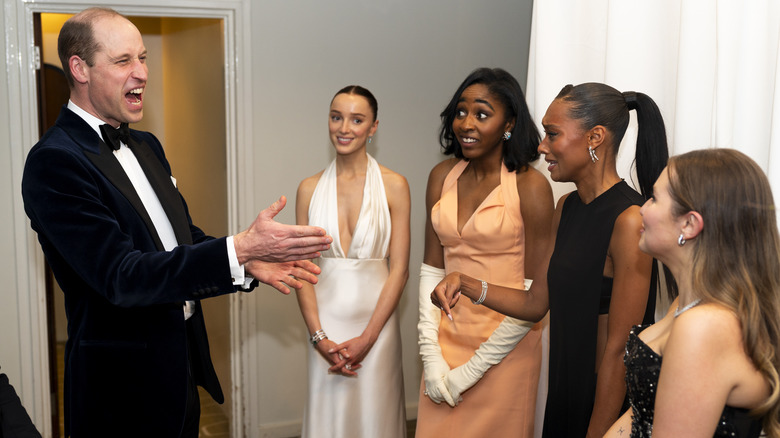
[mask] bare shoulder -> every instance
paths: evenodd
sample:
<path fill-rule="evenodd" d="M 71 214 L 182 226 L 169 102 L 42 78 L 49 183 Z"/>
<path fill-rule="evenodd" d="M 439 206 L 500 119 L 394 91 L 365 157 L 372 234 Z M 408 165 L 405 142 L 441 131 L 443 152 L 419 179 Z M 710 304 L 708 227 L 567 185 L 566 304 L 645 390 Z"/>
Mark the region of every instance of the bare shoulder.
<path fill-rule="evenodd" d="M 536 168 L 529 164 L 525 169 L 517 170 L 516 173 L 518 184 L 522 183 L 527 184 L 543 184 L 549 186 L 549 180 Z"/>
<path fill-rule="evenodd" d="M 742 347 L 742 330 L 738 317 L 729 309 L 722 305 L 714 303 L 705 303 L 694 307 L 675 318 L 673 329 L 673 333 L 677 339 L 682 339 L 695 345 L 705 345 L 724 346 L 729 345 Z"/>
<path fill-rule="evenodd" d="M 305 202 L 307 206 L 315 189 L 324 171 L 324 170 L 314 175 L 306 178 L 300 182 L 297 191 L 297 195 L 296 199 L 297 203 Z"/>
<path fill-rule="evenodd" d="M 449 173 L 460 160 L 456 158 L 449 158 L 439 163 L 433 167 L 429 174 L 427 188 L 427 195 L 436 195 L 440 194 L 444 181 Z"/>
<path fill-rule="evenodd" d="M 662 354 L 664 358 L 663 366 L 669 372 L 668 376 L 681 376 L 680 384 L 691 381 L 692 389 L 716 398 L 718 402 L 717 410 L 722 410 L 722 404 L 750 409 L 755 408 L 765 401 L 771 392 L 769 383 L 766 378 L 755 366 L 748 354 L 743 341 L 743 331 L 738 317 L 730 308 L 715 302 L 708 302 L 693 307 L 674 318 Z M 662 367 L 661 375 L 663 379 L 664 372 Z"/>
<path fill-rule="evenodd" d="M 380 164 L 380 169 L 387 198 L 391 211 L 404 207 L 407 211 L 410 203 L 410 191 L 407 179 L 402 175 Z"/>
<path fill-rule="evenodd" d="M 408 191 L 409 187 L 407 179 L 402 175 L 380 164 L 379 166 L 386 189 L 392 191 Z"/>
<path fill-rule="evenodd" d="M 535 198 L 541 196 L 552 200 L 552 189 L 549 180 L 537 169 L 530 165 L 528 165 L 525 169 L 516 171 L 516 179 L 518 192 L 522 198 L 527 197 Z"/>
<path fill-rule="evenodd" d="M 736 315 L 729 309 L 721 304 L 713 303 L 704 303 L 685 311 L 674 318 L 665 351 L 681 351 L 686 352 L 687 360 L 699 363 L 712 363 L 717 360 L 720 367 L 732 369 L 742 366 L 749 362 L 743 344 L 743 337 L 741 325 Z"/>
<path fill-rule="evenodd" d="M 720 366 L 729 367 L 749 362 L 744 349 L 742 327 L 736 314 L 730 309 L 718 303 L 703 303 L 683 312 L 674 318 L 666 348 L 676 347 L 676 351 L 685 351 L 693 361 L 704 363 L 711 363 L 716 360 L 720 361 Z"/>
<path fill-rule="evenodd" d="M 429 182 L 440 181 L 443 183 L 444 179 L 460 160 L 456 158 L 449 158 L 439 163 L 433 167 L 429 175 Z"/>
<path fill-rule="evenodd" d="M 617 218 L 615 222 L 614 229 L 614 233 L 622 233 L 627 232 L 634 233 L 638 233 L 641 228 L 642 220 L 640 213 L 640 206 L 636 205 L 632 205 L 622 212 Z"/>
<path fill-rule="evenodd" d="M 641 253 L 638 247 L 638 242 L 641 237 L 642 222 L 642 218 L 639 212 L 640 207 L 636 205 L 632 205 L 621 213 L 616 219 L 613 227 L 612 236 L 610 242 L 610 250 L 613 255 L 622 254 Z"/>

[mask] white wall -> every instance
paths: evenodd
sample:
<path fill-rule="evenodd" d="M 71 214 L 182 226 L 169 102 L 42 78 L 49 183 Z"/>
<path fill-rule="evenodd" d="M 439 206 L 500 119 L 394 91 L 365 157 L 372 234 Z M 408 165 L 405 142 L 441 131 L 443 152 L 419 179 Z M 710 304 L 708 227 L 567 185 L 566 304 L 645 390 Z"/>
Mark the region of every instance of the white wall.
<path fill-rule="evenodd" d="M 515 74 L 521 84 L 525 83 L 532 0 L 484 0 L 476 3 L 459 0 L 396 0 L 388 1 L 300 0 L 251 2 L 253 101 L 255 211 L 261 210 L 283 193 L 291 199 L 288 207 L 277 219 L 293 224 L 295 191 L 299 181 L 323 168 L 333 157 L 326 130 L 326 116 L 331 95 L 344 85 L 355 83 L 368 87 L 379 99 L 379 130 L 370 152 L 383 164 L 407 177 L 412 191 L 412 241 L 409 283 L 401 303 L 401 310 L 406 398 L 414 418 L 420 375 L 416 341 L 417 272 L 421 260 L 424 217 L 424 191 L 429 170 L 442 158 L 437 141 L 439 114 L 463 78 L 477 66 L 500 66 Z M 294 428 L 301 418 L 305 391 L 305 356 L 308 350 L 307 335 L 294 298 L 265 287 L 251 295 L 247 303 L 256 309 L 257 325 L 249 341 L 260 353 L 260 360 L 248 385 L 258 385 L 261 394 L 256 406 L 244 406 L 253 425 L 250 436 L 274 436 L 275 430 Z M 0 285 L 0 365 L 21 392 L 31 385 L 20 364 L 19 330 L 30 317 L 27 304 L 17 299 L 18 284 L 27 285 L 26 270 L 18 268 L 13 249 L 27 225 L 13 223 L 12 209 L 0 209 Z M 20 206 L 19 175 L 13 174 L 10 162 L 17 159 L 22 145 L 13 144 L 9 132 L 12 111 L 8 102 L 8 71 L 0 69 L 0 194 L 2 206 Z M 5 46 L 0 44 L 0 59 L 6 59 Z M 5 11 L 0 8 L 0 20 L 6 21 Z"/>

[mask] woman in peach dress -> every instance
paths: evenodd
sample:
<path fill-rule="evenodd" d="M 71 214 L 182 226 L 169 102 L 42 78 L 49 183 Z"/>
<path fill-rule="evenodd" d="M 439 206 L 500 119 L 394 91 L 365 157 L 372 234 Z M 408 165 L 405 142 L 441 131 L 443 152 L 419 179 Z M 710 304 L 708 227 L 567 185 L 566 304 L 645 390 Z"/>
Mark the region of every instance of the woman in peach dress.
<path fill-rule="evenodd" d="M 538 158 L 539 135 L 530 116 L 520 86 L 512 76 L 503 70 L 482 68 L 475 71 L 463 82 L 442 114 L 441 142 L 445 153 L 456 156 L 436 165 L 429 176 L 426 201 L 428 214 L 424 262 L 421 268 L 419 342 L 424 369 L 417 423 L 416 437 L 440 436 L 455 437 L 532 437 L 534 429 L 534 418 L 541 357 L 541 328 L 530 323 L 509 318 L 471 301 L 453 309 L 453 322 L 445 317 L 430 301 L 430 292 L 447 271 L 462 271 L 480 279 L 522 289 L 526 278 L 532 279 L 544 261 L 550 239 L 551 220 L 554 208 L 551 188 L 546 178 L 529 164 Z"/>

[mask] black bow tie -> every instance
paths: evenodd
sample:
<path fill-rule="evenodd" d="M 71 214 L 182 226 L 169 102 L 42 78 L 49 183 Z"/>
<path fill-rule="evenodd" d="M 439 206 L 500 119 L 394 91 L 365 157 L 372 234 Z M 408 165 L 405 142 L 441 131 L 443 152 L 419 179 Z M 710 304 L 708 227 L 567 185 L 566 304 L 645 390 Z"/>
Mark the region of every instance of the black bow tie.
<path fill-rule="evenodd" d="M 117 129 L 108 124 L 101 125 L 100 128 L 104 142 L 115 151 L 120 149 L 121 146 L 120 141 L 129 146 L 129 128 L 128 123 L 121 123 L 119 128 Z"/>

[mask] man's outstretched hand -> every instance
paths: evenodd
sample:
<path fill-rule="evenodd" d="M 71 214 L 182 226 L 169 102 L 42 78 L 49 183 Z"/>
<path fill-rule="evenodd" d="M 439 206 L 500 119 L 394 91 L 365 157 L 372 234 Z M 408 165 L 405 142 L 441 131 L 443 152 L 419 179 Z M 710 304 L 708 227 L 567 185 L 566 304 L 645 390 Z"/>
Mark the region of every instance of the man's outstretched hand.
<path fill-rule="evenodd" d="M 304 280 L 312 284 L 317 284 L 317 276 L 321 271 L 317 265 L 308 260 L 271 263 L 257 260 L 252 260 L 245 265 L 245 270 L 257 280 L 273 287 L 284 294 L 290 294 L 289 288 L 300 289 L 303 285 L 300 280 Z"/>
<path fill-rule="evenodd" d="M 286 197 L 283 196 L 269 207 L 262 211 L 248 229 L 239 233 L 234 236 L 234 244 L 239 264 L 243 265 L 252 260 L 258 260 L 266 262 L 284 262 L 313 259 L 320 256 L 320 252 L 328 249 L 333 239 L 320 227 L 282 224 L 273 219 L 286 206 Z"/>

